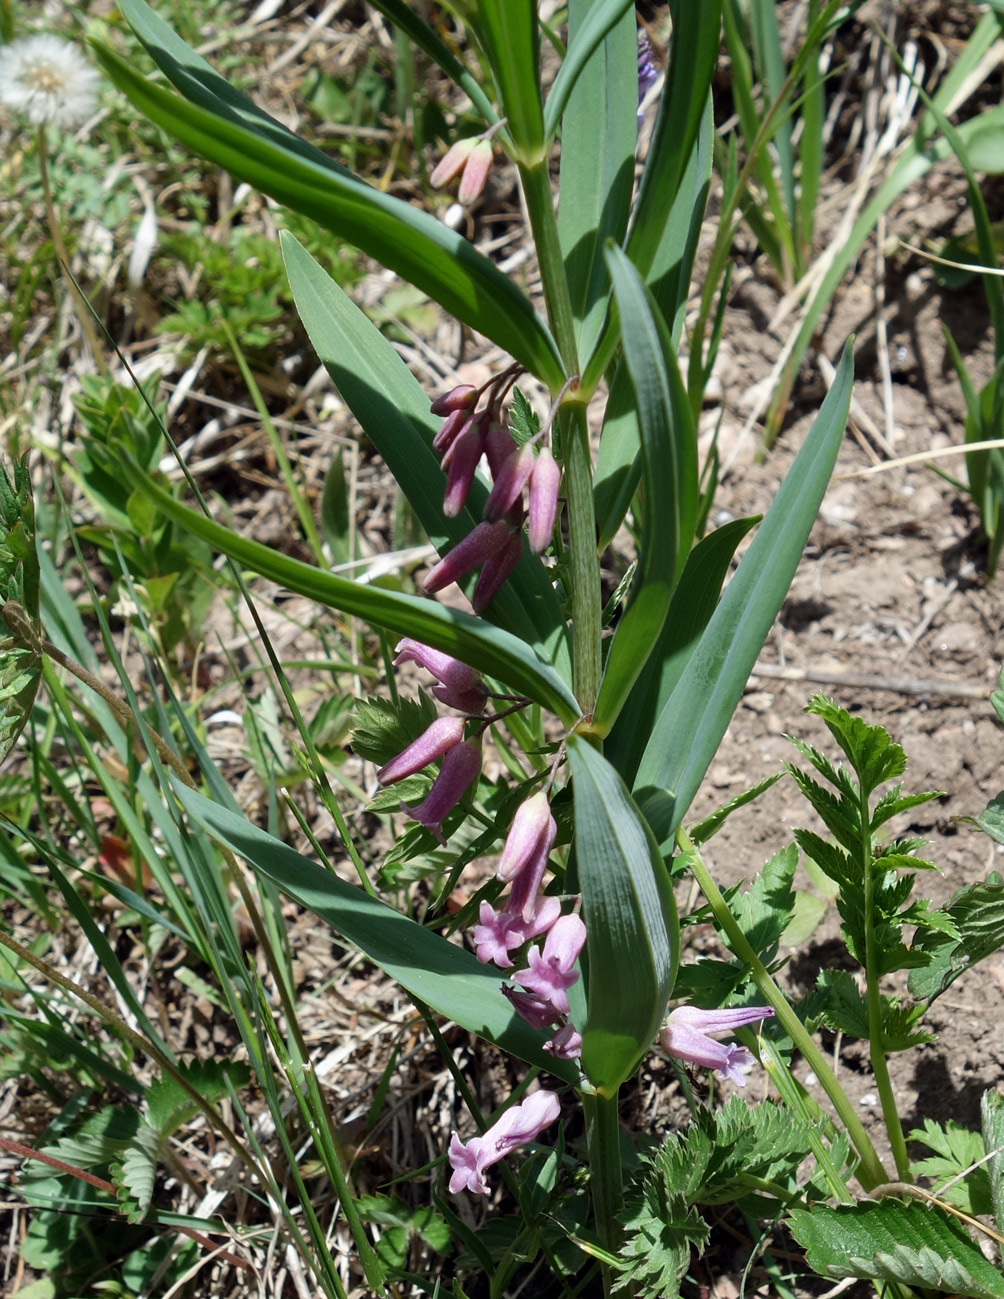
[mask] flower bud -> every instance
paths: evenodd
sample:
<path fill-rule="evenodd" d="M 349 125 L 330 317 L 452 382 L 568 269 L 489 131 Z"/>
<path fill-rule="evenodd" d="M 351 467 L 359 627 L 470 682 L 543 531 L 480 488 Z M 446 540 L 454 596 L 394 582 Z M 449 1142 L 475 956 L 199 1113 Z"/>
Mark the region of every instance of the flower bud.
<path fill-rule="evenodd" d="M 569 1060 L 581 1057 L 582 1039 L 581 1035 L 570 1023 L 566 1023 L 549 1041 L 544 1044 L 543 1050 L 558 1059 Z"/>
<path fill-rule="evenodd" d="M 458 201 L 462 206 L 469 206 L 480 196 L 485 184 L 493 163 L 493 149 L 490 141 L 481 139 L 476 143 L 463 167 L 457 195 Z"/>
<path fill-rule="evenodd" d="M 480 573 L 471 598 L 471 602 L 475 612 L 480 613 L 490 604 L 518 564 L 522 556 L 522 534 L 518 532 L 509 533 L 507 524 L 503 521 L 498 524 L 490 524 L 486 526 L 504 528 L 508 539 L 505 544 L 486 559 Z"/>
<path fill-rule="evenodd" d="M 487 693 L 480 673 L 459 660 L 410 638 L 404 638 L 397 644 L 393 663 L 396 667 L 405 662 L 414 662 L 432 674 L 440 684 L 433 688 L 432 693 L 443 704 L 469 714 L 476 714 L 483 711 Z"/>
<path fill-rule="evenodd" d="M 504 425 L 492 422 L 485 436 L 485 454 L 494 483 L 497 480 L 503 465 L 508 457 L 516 448 L 516 443 L 510 432 Z"/>
<path fill-rule="evenodd" d="M 443 458 L 442 465 L 444 469 L 448 466 L 446 458 L 457 441 L 472 425 L 474 418 L 468 411 L 459 410 L 449 413 L 434 438 L 432 444 L 434 450 L 440 453 Z"/>
<path fill-rule="evenodd" d="M 443 589 L 486 561 L 490 557 L 506 547 L 510 538 L 509 530 L 503 522 L 492 524 L 482 522 L 475 527 L 472 532 L 455 546 L 429 571 L 423 582 L 424 589 L 431 594 Z"/>
<path fill-rule="evenodd" d="M 502 991 L 516 1012 L 535 1029 L 542 1029 L 554 1025 L 562 1016 L 564 1012 L 545 999 L 531 993 L 509 987 L 503 983 Z"/>
<path fill-rule="evenodd" d="M 478 389 L 470 385 L 458 385 L 436 398 L 431 404 L 431 413 L 438 416 L 444 416 L 462 411 L 469 412 L 476 404 L 478 393 Z"/>
<path fill-rule="evenodd" d="M 558 494 L 561 477 L 561 470 L 549 448 L 545 446 L 537 457 L 530 474 L 528 495 L 529 541 L 531 552 L 538 555 L 543 554 L 551 542 L 557 510 Z"/>
<path fill-rule="evenodd" d="M 531 445 L 527 443 L 510 453 L 504 462 L 495 478 L 494 485 L 485 504 L 483 516 L 486 521 L 493 522 L 502 517 L 519 499 L 534 467 L 535 456 Z"/>
<path fill-rule="evenodd" d="M 422 770 L 426 766 L 442 757 L 463 740 L 465 723 L 463 718 L 442 717 L 437 719 L 409 746 L 378 771 L 377 778 L 381 786 L 393 783 Z"/>
<path fill-rule="evenodd" d="M 450 449 L 447 482 L 443 503 L 443 511 L 447 518 L 456 518 L 464 506 L 483 451 L 483 439 L 479 422 L 474 422 L 454 443 Z"/>
<path fill-rule="evenodd" d="M 473 741 L 466 741 L 451 748 L 444 757 L 441 769 L 428 794 L 421 804 L 411 807 L 402 804 L 402 809 L 410 818 L 419 822 L 445 847 L 445 841 L 442 830 L 442 822 L 462 798 L 471 784 L 480 774 L 482 757 L 480 745 Z"/>
<path fill-rule="evenodd" d="M 429 178 L 431 186 L 436 190 L 450 181 L 464 169 L 470 158 L 477 143 L 476 138 L 472 136 L 456 141 L 450 148 L 434 169 Z"/>

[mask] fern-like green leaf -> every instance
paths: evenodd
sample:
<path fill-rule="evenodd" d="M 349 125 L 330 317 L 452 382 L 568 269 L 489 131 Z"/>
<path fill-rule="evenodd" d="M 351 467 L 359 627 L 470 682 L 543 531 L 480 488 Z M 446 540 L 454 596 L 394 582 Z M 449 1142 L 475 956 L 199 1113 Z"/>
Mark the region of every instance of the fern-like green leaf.
<path fill-rule="evenodd" d="M 866 797 L 870 796 L 878 786 L 903 774 L 906 768 L 906 755 L 902 747 L 892 741 L 887 731 L 879 726 L 870 725 L 861 718 L 853 715 L 822 695 L 816 694 L 805 711 L 820 717 L 851 764 Z"/>
<path fill-rule="evenodd" d="M 908 979 L 912 996 L 929 1003 L 942 994 L 965 971 L 997 951 L 1004 945 L 1004 883 L 998 873 L 992 873 L 984 883 L 974 885 L 957 893 L 947 909 L 947 915 L 955 927 L 955 935 L 931 928 L 920 934 L 915 946 L 930 958 L 923 968 L 914 969 Z"/>
<path fill-rule="evenodd" d="M 112 1168 L 112 1179 L 116 1189 L 121 1211 L 128 1221 L 135 1223 L 143 1220 L 152 1202 L 160 1140 L 157 1130 L 147 1122 L 143 1122 L 133 1141 Z"/>
<path fill-rule="evenodd" d="M 927 1146 L 934 1154 L 911 1161 L 911 1172 L 931 1180 L 930 1190 L 933 1194 L 971 1214 L 988 1215 L 992 1212 L 990 1175 L 984 1160 L 985 1151 L 982 1137 L 949 1119 L 944 1125 L 925 1117 L 923 1127 L 910 1132 L 909 1141 Z"/>

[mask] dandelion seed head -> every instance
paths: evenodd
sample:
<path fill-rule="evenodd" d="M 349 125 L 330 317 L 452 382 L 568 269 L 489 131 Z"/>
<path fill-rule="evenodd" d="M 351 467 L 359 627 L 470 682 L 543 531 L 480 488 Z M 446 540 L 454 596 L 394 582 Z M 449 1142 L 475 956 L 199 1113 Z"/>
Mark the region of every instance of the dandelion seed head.
<path fill-rule="evenodd" d="M 92 113 L 96 106 L 99 75 L 86 61 L 76 47 L 55 36 L 44 34 L 12 42 L 0 49 L 0 103 L 25 117 L 33 125 L 52 125 L 65 128 L 77 125 Z"/>

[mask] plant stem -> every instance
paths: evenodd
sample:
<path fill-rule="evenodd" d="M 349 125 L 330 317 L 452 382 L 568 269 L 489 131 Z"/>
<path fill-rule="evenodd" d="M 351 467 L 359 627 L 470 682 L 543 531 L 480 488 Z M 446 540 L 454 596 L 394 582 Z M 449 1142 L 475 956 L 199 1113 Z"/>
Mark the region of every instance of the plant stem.
<path fill-rule="evenodd" d="M 861 864 L 864 887 L 863 923 L 865 938 L 865 967 L 870 1057 L 892 1151 L 900 1181 L 911 1181 L 906 1143 L 893 1091 L 883 1044 L 882 1013 L 880 990 L 879 955 L 874 927 L 874 904 L 876 863 L 872 854 L 871 821 L 867 794 L 862 784 L 859 802 Z"/>
<path fill-rule="evenodd" d="M 595 1224 L 601 1247 L 614 1255 L 619 1247 L 622 1231 L 616 1216 L 623 1206 L 623 1182 L 617 1095 L 606 1097 L 595 1094 L 583 1094 L 582 1100 L 586 1125 L 587 1149 Z M 608 1267 L 603 1266 L 604 1294 L 609 1296 L 611 1280 Z"/>
<path fill-rule="evenodd" d="M 680 850 L 687 855 L 688 862 L 719 926 L 736 956 L 748 966 L 753 981 L 764 998 L 775 1010 L 779 1022 L 812 1069 L 841 1120 L 860 1159 L 856 1175 L 864 1190 L 869 1191 L 888 1180 L 886 1172 L 857 1114 L 822 1053 L 753 949 L 729 908 L 688 834 L 681 826 L 676 837 Z"/>
<path fill-rule="evenodd" d="M 520 174 L 540 271 L 547 314 L 568 377 L 578 372 L 574 319 L 555 213 L 548 167 L 546 161 L 534 167 L 520 166 Z"/>
<path fill-rule="evenodd" d="M 52 195 L 48 167 L 47 138 L 45 124 L 38 127 L 37 144 L 40 177 L 47 222 L 57 259 L 68 283 L 82 331 L 96 368 L 100 374 L 107 374 L 108 366 L 96 331 L 88 302 L 73 277 L 70 267 L 70 260 L 56 212 Z"/>

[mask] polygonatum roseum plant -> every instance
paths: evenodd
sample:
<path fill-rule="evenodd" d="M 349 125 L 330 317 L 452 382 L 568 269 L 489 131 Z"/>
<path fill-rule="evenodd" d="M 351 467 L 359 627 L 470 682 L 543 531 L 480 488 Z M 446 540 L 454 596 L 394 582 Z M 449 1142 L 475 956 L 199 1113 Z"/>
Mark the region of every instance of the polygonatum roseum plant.
<path fill-rule="evenodd" d="M 714 155 L 711 86 L 719 55 L 722 0 L 671 3 L 672 36 L 663 73 L 626 0 L 570 0 L 556 69 L 541 54 L 543 26 L 534 0 L 460 0 L 450 44 L 420 5 L 374 0 L 374 7 L 469 100 L 484 129 L 440 142 L 430 158 L 433 187 L 458 179 L 464 202 L 481 192 L 489 165 L 509 168 L 522 192 L 541 290 L 538 300 L 431 209 L 373 188 L 240 95 L 142 0 L 121 0 L 121 10 L 161 75 L 147 76 L 135 60 L 98 45 L 102 68 L 135 105 L 185 146 L 354 245 L 417 288 L 505 357 L 481 388 L 447 374 L 430 398 L 389 341 L 289 233 L 281 236 L 289 283 L 302 321 L 340 396 L 385 462 L 437 553 L 416 594 L 377 588 L 289 558 L 184 506 L 124 455 L 123 471 L 137 494 L 245 567 L 398 638 L 394 668 L 410 664 L 426 686 L 418 698 L 362 704 L 354 744 L 378 769 L 374 809 L 397 820 L 393 859 L 427 881 L 432 903 L 425 924 L 379 898 L 364 869 L 354 887 L 205 796 L 184 788 L 178 797 L 195 821 L 388 972 L 418 1004 L 495 1044 L 531 1067 L 520 1099 L 489 1125 L 475 1107 L 440 1154 L 439 1192 L 493 1194 L 484 1172 L 498 1162 L 528 1221 L 590 1245 L 581 1267 L 600 1265 L 608 1288 L 625 1265 L 617 1251 L 639 1205 L 625 1192 L 618 1096 L 659 1038 L 667 1055 L 740 1085 L 760 1054 L 774 1080 L 784 1077 L 793 1042 L 812 1062 L 849 1135 L 841 1153 L 868 1189 L 886 1179 L 862 1124 L 838 1105 L 839 1086 L 753 948 L 742 945 L 683 825 L 793 576 L 839 451 L 851 392 L 849 352 L 768 513 L 702 534 L 715 482 L 701 482 L 695 420 L 717 339 L 683 329 Z M 692 869 L 737 955 L 737 971 L 710 1007 L 684 978 L 687 1002 L 670 1011 L 681 951 L 673 882 Z M 605 607 L 599 557 L 627 521 L 638 546 L 636 565 Z M 694 1240 L 682 1228 L 655 1293 L 674 1294 Z M 493 1259 L 496 1285 L 545 1246 L 543 1234 Z M 759 1191 L 787 1205 L 795 1169 L 764 1163 Z M 579 1150 L 565 1149 L 559 1121 L 581 1104 L 585 1134 Z M 777 1085 L 801 1135 L 808 1102 L 791 1081 Z M 503 755 L 507 781 L 488 780 L 481 766 L 488 747 Z M 837 3 L 810 6 L 815 40 L 835 18 Z M 473 896 L 447 907 L 464 867 L 474 862 Z M 584 1218 L 567 1175 L 577 1160 L 590 1198 Z M 771 1105 L 750 1111 L 760 1137 L 773 1122 Z M 526 1144 L 545 1147 L 521 1162 L 506 1157 Z M 385 1280 L 367 1243 L 368 1281 Z M 725 586 L 739 544 L 757 529 Z"/>

